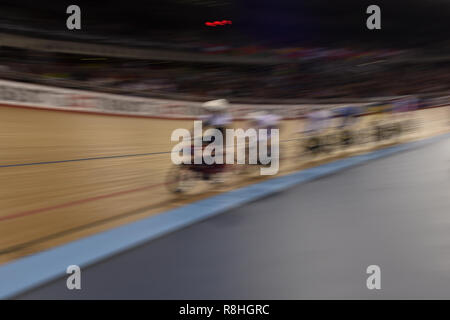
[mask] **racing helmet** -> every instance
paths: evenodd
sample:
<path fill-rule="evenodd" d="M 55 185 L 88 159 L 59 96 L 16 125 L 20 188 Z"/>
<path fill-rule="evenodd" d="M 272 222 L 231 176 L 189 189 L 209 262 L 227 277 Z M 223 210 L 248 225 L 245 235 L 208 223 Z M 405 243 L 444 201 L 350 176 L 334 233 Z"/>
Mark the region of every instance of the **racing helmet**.
<path fill-rule="evenodd" d="M 224 99 L 216 99 L 218 100 L 214 100 L 208 101 L 202 104 L 202 107 L 207 110 L 211 112 L 227 111 L 229 105 L 228 100 Z"/>
<path fill-rule="evenodd" d="M 255 111 L 257 112 L 253 112 L 248 115 L 252 118 L 259 118 L 268 114 L 266 111 Z"/>

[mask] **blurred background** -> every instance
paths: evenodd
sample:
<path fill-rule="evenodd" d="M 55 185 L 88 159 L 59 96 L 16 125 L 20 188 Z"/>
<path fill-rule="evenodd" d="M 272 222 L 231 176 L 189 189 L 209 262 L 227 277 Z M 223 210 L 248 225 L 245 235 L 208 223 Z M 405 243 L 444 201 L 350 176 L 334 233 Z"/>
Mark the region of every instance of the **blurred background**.
<path fill-rule="evenodd" d="M 233 169 L 222 179 L 203 179 L 191 174 L 200 183 L 188 188 L 188 194 L 174 194 L 166 184 L 180 171 L 170 162 L 172 132 L 179 128 L 192 129 L 192 120 L 202 114 L 201 103 L 213 99 L 228 99 L 234 127 L 248 127 L 250 116 L 264 109 L 283 117 L 274 127 L 280 128 L 280 170 L 276 178 L 337 160 L 448 133 L 450 121 L 450 1 L 444 0 L 339 0 L 175 0 L 129 1 L 2 0 L 0 6 L 0 188 L 0 283 L 13 296 L 28 290 L 26 278 L 33 284 L 39 270 L 8 267 L 8 263 L 36 256 L 68 243 L 149 218 L 228 191 L 262 182 L 268 177 Z M 76 296 L 57 281 L 28 295 L 32 298 L 114 297 L 137 298 L 372 298 L 365 288 L 365 267 L 373 262 L 392 267 L 388 283 L 396 284 L 384 297 L 450 297 L 449 287 L 444 280 L 450 267 L 444 253 L 448 250 L 448 136 L 446 140 L 430 149 L 355 169 L 264 199 L 179 231 L 94 267 L 89 289 Z M 301 135 L 311 109 L 319 119 L 327 111 L 356 105 L 355 125 L 342 130 L 338 116 L 329 115 L 333 129 L 318 138 Z M 74 3 L 81 8 L 81 30 L 68 30 L 66 8 Z M 368 30 L 366 8 L 374 3 L 381 8 L 381 30 Z M 79 255 L 95 253 L 94 247 L 106 241 L 93 241 Z M 114 240 L 126 242 L 136 236 L 131 232 Z M 15 269 L 32 271 L 14 274 Z"/>
<path fill-rule="evenodd" d="M 236 1 L 171 0 L 142 3 L 135 1 L 113 4 L 103 1 L 78 1 L 82 14 L 82 30 L 67 30 L 65 10 L 72 3 L 65 1 L 2 1 L 0 30 L 2 34 L 1 77 L 9 79 L 133 95 L 204 100 L 216 97 L 255 102 L 255 96 L 259 99 L 298 99 L 355 98 L 441 92 L 449 89 L 449 3 L 445 1 L 377 1 L 382 8 L 382 30 L 370 31 L 366 27 L 368 1 L 344 0 L 337 5 L 329 1 Z M 232 24 L 212 27 L 204 23 L 231 19 Z M 55 42 L 40 42 L 35 39 L 47 39 Z"/>

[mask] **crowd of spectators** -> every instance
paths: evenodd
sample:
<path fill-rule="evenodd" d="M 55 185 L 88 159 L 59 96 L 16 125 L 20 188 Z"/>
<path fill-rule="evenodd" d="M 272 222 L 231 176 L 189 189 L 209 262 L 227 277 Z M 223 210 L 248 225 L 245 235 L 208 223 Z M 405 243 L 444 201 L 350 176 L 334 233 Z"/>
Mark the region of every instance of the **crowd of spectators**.
<path fill-rule="evenodd" d="M 69 87 L 142 96 L 162 96 L 177 99 L 193 99 L 202 100 L 210 98 L 223 97 L 236 101 L 248 99 L 310 99 L 333 98 L 364 98 L 378 96 L 389 96 L 443 92 L 450 90 L 450 63 L 445 61 L 415 62 L 391 59 L 388 51 L 355 56 L 342 49 L 328 49 L 335 54 L 322 55 L 319 59 L 309 59 L 305 61 L 263 65 L 142 60 L 136 60 L 101 57 L 91 57 L 7 48 L 3 46 L 0 61 L 0 77 L 10 79 Z M 298 52 L 290 49 L 283 52 Z"/>

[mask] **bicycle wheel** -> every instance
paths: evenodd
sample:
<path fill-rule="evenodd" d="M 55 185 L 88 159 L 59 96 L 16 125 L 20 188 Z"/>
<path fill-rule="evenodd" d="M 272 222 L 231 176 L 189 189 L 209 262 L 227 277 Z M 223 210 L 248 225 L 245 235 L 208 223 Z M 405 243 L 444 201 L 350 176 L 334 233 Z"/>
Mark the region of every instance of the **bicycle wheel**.
<path fill-rule="evenodd" d="M 169 171 L 166 178 L 166 186 L 169 191 L 176 194 L 185 193 L 194 186 L 195 182 L 195 176 L 193 172 L 187 168 L 179 165 Z"/>

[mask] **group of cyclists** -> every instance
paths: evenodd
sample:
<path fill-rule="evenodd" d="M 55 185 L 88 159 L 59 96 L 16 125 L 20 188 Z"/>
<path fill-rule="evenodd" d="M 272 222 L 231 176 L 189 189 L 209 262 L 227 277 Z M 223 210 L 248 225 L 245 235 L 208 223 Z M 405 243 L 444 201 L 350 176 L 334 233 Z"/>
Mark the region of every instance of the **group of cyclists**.
<path fill-rule="evenodd" d="M 364 133 L 357 128 L 362 115 L 368 113 L 374 105 L 357 106 L 359 105 L 337 106 L 332 108 L 323 106 L 311 106 L 301 116 L 304 120 L 294 133 L 297 137 L 292 140 L 300 140 L 299 149 L 302 153 L 316 154 L 329 151 L 337 147 L 345 147 L 362 142 L 364 137 L 369 138 L 365 140 L 377 141 L 389 138 L 402 132 L 402 126 L 405 122 L 404 114 L 417 108 L 416 101 L 408 97 L 384 102 L 377 111 L 378 116 Z M 229 103 L 225 98 L 206 102 L 201 105 L 205 115 L 201 118 L 205 130 L 210 128 L 219 130 L 225 138 L 227 128 L 231 127 L 233 120 Z M 269 134 L 265 138 L 270 146 L 270 129 L 281 129 L 281 123 L 282 117 L 276 113 L 274 109 L 263 108 L 259 111 L 248 114 L 246 128 L 261 129 L 266 129 Z M 219 164 L 207 165 L 203 163 L 195 165 L 189 165 L 183 168 L 195 173 L 203 180 L 218 181 L 210 178 L 226 169 L 226 164 Z M 180 186 L 171 191 L 182 192 Z M 212 139 L 207 139 L 209 144 Z"/>
<path fill-rule="evenodd" d="M 408 132 L 417 127 L 417 125 L 411 111 L 416 110 L 419 106 L 417 98 L 403 97 L 401 98 L 395 98 L 379 103 L 367 104 L 363 106 L 355 105 L 342 106 L 331 108 L 321 106 L 313 107 L 306 113 L 305 118 L 306 123 L 302 129 L 297 132 L 303 134 L 304 147 L 304 151 L 315 154 L 322 152 L 328 152 L 338 147 L 345 148 L 357 144 L 361 144 L 369 142 L 377 142 L 393 138 L 398 137 L 403 133 Z M 375 114 L 370 123 L 362 128 L 358 126 L 362 115 L 373 113 Z"/>

